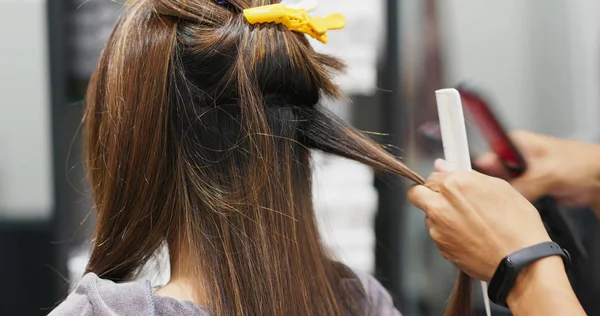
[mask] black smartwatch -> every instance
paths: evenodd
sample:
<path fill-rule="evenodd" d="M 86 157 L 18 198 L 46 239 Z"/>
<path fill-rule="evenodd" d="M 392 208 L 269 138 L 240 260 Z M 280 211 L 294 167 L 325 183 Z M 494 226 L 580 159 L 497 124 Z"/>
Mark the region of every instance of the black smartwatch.
<path fill-rule="evenodd" d="M 569 253 L 554 242 L 545 242 L 529 247 L 525 248 L 509 255 L 502 260 L 496 270 L 488 286 L 488 296 L 492 302 L 501 306 L 508 307 L 506 303 L 506 298 L 511 290 L 517 277 L 521 270 L 530 264 L 540 259 L 557 255 L 561 257 L 565 265 L 565 270 L 569 269 L 571 259 Z"/>

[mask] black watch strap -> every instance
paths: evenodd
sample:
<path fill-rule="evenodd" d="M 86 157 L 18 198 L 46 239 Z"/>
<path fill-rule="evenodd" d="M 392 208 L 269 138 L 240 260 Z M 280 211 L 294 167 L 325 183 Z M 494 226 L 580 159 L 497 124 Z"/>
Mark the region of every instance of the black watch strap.
<path fill-rule="evenodd" d="M 569 253 L 554 242 L 546 242 L 525 248 L 509 255 L 502 260 L 498 266 L 488 286 L 488 295 L 491 301 L 499 305 L 507 307 L 506 298 L 511 290 L 518 275 L 521 270 L 530 264 L 540 259 L 557 255 L 561 257 L 565 265 L 565 270 L 569 269 L 571 259 Z"/>

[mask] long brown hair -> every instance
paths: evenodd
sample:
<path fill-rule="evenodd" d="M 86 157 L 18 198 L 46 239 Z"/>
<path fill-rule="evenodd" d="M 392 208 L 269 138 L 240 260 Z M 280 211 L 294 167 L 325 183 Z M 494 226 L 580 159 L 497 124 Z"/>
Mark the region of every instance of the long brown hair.
<path fill-rule="evenodd" d="M 449 300 L 444 312 L 444 316 L 468 316 L 473 315 L 472 300 L 472 295 L 473 291 L 472 286 L 472 280 L 469 275 L 464 272 L 459 270 L 457 274 L 457 278 L 455 282 L 454 286 L 450 294 Z M 485 292 L 484 295 L 488 295 Z"/>
<path fill-rule="evenodd" d="M 230 0 L 231 8 L 222 7 L 209 0 L 139 0 L 129 1 L 104 50 L 89 86 L 85 119 L 86 161 L 98 215 L 93 249 L 87 270 L 107 279 L 121 281 L 131 279 L 164 242 L 168 245 L 171 257 L 185 252 L 194 264 L 184 269 L 197 278 L 211 309 L 218 315 L 339 315 L 349 311 L 358 313 L 363 308 L 352 304 L 356 292 L 339 284 L 350 273 L 330 260 L 319 240 L 311 198 L 310 148 L 356 160 L 381 170 L 401 175 L 417 183 L 423 183 L 423 179 L 361 133 L 331 115 L 319 105 L 320 96 L 339 97 L 341 93 L 330 77 L 344 67 L 337 59 L 314 52 L 305 37 L 276 24 L 248 25 L 241 13 L 243 9 L 280 2 L 276 0 Z"/>

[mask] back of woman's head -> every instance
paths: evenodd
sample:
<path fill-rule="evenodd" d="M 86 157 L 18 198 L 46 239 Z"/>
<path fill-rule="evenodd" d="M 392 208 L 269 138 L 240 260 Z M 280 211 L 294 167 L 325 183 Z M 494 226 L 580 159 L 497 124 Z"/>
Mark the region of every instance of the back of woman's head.
<path fill-rule="evenodd" d="M 277 24 L 249 25 L 241 13 L 243 9 L 280 2 L 276 0 L 230 0 L 228 7 L 218 6 L 213 0 L 130 0 L 106 46 L 90 84 L 87 99 L 86 128 L 86 158 L 98 215 L 96 235 L 88 271 L 116 281 L 130 279 L 164 242 L 173 256 L 186 256 L 193 264 L 178 268 L 197 278 L 207 303 L 218 315 L 332 315 L 362 309 L 360 302 L 354 302 L 356 289 L 345 287 L 340 280 L 350 275 L 330 260 L 319 241 L 311 200 L 310 148 L 357 160 L 381 170 L 397 173 L 418 182 L 423 180 L 362 134 L 333 117 L 318 105 L 321 95 L 339 97 L 340 93 L 330 74 L 344 67 L 338 60 L 313 51 L 304 36 Z"/>

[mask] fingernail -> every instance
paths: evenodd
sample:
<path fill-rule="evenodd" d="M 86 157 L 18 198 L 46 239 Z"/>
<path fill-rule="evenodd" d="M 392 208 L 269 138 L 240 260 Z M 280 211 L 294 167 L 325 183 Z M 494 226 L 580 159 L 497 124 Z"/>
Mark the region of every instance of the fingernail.
<path fill-rule="evenodd" d="M 440 172 L 444 172 L 448 171 L 448 163 L 443 159 L 436 159 L 434 163 L 434 167 L 436 171 Z"/>

